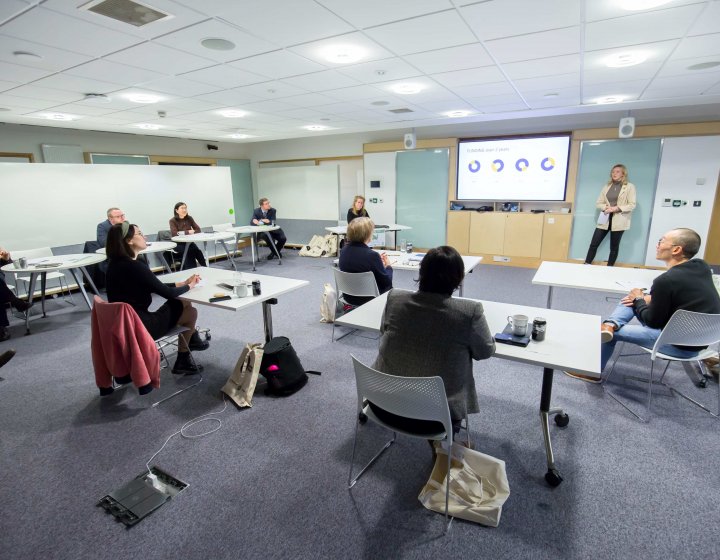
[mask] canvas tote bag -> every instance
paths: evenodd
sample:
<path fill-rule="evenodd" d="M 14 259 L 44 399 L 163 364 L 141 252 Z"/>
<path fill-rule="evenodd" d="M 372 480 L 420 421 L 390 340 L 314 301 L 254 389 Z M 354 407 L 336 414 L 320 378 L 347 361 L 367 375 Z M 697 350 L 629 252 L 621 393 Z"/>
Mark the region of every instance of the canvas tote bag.
<path fill-rule="evenodd" d="M 488 526 L 497 527 L 499 523 L 503 505 L 509 496 L 510 492 L 504 461 L 457 444 L 452 443 L 450 491 L 448 506 L 449 515 Z M 447 451 L 437 447 L 437 458 L 429 480 L 422 489 L 418 498 L 427 509 L 445 514 L 445 500 L 447 465 Z"/>
<path fill-rule="evenodd" d="M 252 399 L 256 385 L 264 351 L 262 343 L 248 343 L 244 348 L 237 362 L 233 372 L 221 390 L 241 408 L 252 407 Z"/>

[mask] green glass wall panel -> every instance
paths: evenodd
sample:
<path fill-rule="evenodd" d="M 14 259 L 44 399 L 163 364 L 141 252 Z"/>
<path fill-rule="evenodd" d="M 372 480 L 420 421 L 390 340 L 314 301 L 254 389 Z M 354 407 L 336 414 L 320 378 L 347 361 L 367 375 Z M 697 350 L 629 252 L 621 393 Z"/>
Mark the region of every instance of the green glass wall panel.
<path fill-rule="evenodd" d="M 411 226 L 412 230 L 397 234 L 408 239 L 417 247 L 430 248 L 445 244 L 446 240 L 446 226 L 449 160 L 449 149 L 439 149 L 398 152 L 396 159 L 396 223 Z"/>
<path fill-rule="evenodd" d="M 250 160 L 217 160 L 217 166 L 230 167 L 233 194 L 234 212 L 234 223 L 238 225 L 246 225 L 250 223 L 252 212 L 255 206 L 252 193 L 252 182 Z"/>
<path fill-rule="evenodd" d="M 107 154 L 91 154 L 91 160 L 93 164 L 116 164 L 139 165 L 150 165 L 149 156 L 142 156 Z"/>
<path fill-rule="evenodd" d="M 644 264 L 648 237 L 657 182 L 662 144 L 661 139 L 624 139 L 622 140 L 594 141 L 582 141 L 578 177 L 575 196 L 573 225 L 570 249 L 570 259 L 584 259 L 595 228 L 598 214 L 595 203 L 603 186 L 607 183 L 612 166 L 618 163 L 624 164 L 628 170 L 628 180 L 636 186 L 637 196 L 637 205 L 632 215 L 631 228 L 623 234 L 617 263 Z M 609 253 L 609 234 L 601 245 L 596 256 L 595 261 L 607 260 Z"/>

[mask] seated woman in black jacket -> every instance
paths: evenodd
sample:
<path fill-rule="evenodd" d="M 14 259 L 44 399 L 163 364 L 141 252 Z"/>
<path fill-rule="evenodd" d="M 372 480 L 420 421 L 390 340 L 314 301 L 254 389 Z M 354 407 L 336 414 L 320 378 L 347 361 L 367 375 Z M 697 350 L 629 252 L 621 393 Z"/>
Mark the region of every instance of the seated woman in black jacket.
<path fill-rule="evenodd" d="M 344 272 L 357 273 L 371 271 L 375 278 L 380 294 L 392 289 L 393 270 L 385 253 L 381 254 L 371 249 L 368 245 L 372 239 L 374 228 L 373 222 L 369 218 L 361 217 L 353 220 L 348 225 L 346 238 L 347 242 L 340 253 L 339 262 L 339 269 Z M 346 295 L 344 299 L 352 305 L 361 305 L 372 299 L 371 297 L 362 297 Z"/>
<path fill-rule="evenodd" d="M 106 252 L 109 261 L 106 279 L 107 293 L 109 302 L 123 302 L 131 305 L 150 334 L 155 339 L 159 338 L 177 325 L 191 329 L 178 337 L 178 355 L 172 372 L 178 374 L 197 374 L 204 368 L 191 359 L 189 350 L 200 351 L 208 348 L 209 342 L 201 340 L 195 328 L 197 317 L 197 310 L 188 302 L 176 298 L 194 287 L 200 279 L 199 275 L 193 275 L 184 281 L 173 284 L 163 284 L 152 272 L 147 264 L 141 260 L 137 260 L 137 256 L 147 245 L 144 237 L 138 226 L 124 222 L 112 226 L 108 234 Z M 156 311 L 150 311 L 153 292 L 168 300 Z"/>
<path fill-rule="evenodd" d="M 360 195 L 355 195 L 352 206 L 347 213 L 347 219 L 348 225 L 355 219 L 360 217 L 364 217 L 369 218 L 369 215 L 365 207 L 365 198 Z"/>

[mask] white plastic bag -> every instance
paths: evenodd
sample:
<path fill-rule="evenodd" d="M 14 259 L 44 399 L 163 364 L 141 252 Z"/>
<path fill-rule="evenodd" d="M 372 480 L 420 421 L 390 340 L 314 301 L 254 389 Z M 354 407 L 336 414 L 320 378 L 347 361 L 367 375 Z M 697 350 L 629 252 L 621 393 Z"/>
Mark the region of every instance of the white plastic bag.
<path fill-rule="evenodd" d="M 335 288 L 329 283 L 325 283 L 320 309 L 321 315 L 321 322 L 328 323 L 334 322 L 337 302 L 337 294 Z"/>

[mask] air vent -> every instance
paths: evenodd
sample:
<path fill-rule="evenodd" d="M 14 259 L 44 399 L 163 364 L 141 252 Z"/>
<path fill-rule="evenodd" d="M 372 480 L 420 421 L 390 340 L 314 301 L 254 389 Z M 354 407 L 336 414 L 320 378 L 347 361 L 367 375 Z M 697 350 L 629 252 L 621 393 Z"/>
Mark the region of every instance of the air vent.
<path fill-rule="evenodd" d="M 387 110 L 390 112 L 396 114 L 412 113 L 414 111 L 408 108 L 401 108 L 397 109 L 393 109 Z"/>
<path fill-rule="evenodd" d="M 101 0 L 99 1 L 94 1 L 84 5 L 80 9 L 92 12 L 137 27 L 141 27 L 160 20 L 172 17 L 171 15 L 160 11 L 147 5 L 131 0 Z"/>

